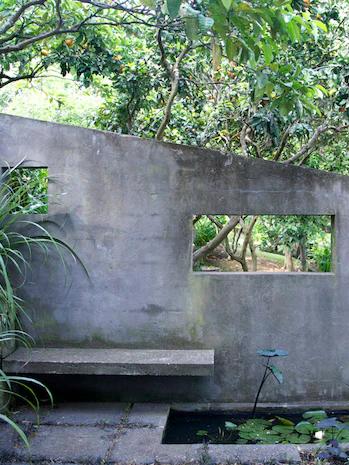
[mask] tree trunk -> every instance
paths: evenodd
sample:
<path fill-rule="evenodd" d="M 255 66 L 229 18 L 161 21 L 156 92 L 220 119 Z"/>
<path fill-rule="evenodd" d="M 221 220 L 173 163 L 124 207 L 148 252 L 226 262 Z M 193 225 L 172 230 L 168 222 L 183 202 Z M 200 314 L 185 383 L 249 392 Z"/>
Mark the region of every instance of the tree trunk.
<path fill-rule="evenodd" d="M 242 265 L 243 271 L 249 271 L 246 259 L 246 255 L 248 246 L 251 238 L 252 236 L 252 232 L 255 224 L 258 218 L 257 216 L 252 216 L 251 222 L 245 227 L 244 225 L 244 235 L 245 235 L 242 247 L 241 255 L 242 261 Z"/>
<path fill-rule="evenodd" d="M 301 271 L 305 272 L 308 271 L 308 267 L 306 250 L 304 242 L 300 242 L 299 247 L 300 258 L 301 264 Z"/>
<path fill-rule="evenodd" d="M 249 246 L 251 254 L 252 260 L 252 271 L 257 271 L 257 259 L 256 248 L 254 242 L 253 237 L 251 234 L 249 242 Z"/>
<path fill-rule="evenodd" d="M 210 252 L 216 248 L 217 246 L 221 244 L 228 235 L 236 226 L 239 222 L 240 217 L 232 216 L 229 221 L 218 233 L 213 239 L 199 249 L 194 252 L 193 257 L 193 261 L 194 263 L 198 260 L 206 256 Z"/>
<path fill-rule="evenodd" d="M 289 272 L 293 272 L 294 270 L 293 258 L 292 257 L 291 250 L 288 246 L 286 249 L 285 247 L 285 264 L 284 268 Z"/>

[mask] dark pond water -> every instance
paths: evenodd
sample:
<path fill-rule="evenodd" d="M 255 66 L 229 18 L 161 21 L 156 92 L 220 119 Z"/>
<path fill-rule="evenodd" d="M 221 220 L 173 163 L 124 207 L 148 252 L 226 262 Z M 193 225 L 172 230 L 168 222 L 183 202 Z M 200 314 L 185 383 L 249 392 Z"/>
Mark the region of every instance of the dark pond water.
<path fill-rule="evenodd" d="M 221 433 L 224 429 L 225 423 L 227 421 L 239 424 L 251 418 L 250 412 L 212 411 L 192 412 L 171 410 L 168 417 L 163 439 L 163 443 L 168 444 L 192 444 L 201 443 L 208 440 L 212 444 L 234 444 L 238 438 L 237 433 L 231 432 L 225 433 L 223 437 Z M 303 420 L 302 415 L 304 411 L 293 412 L 277 411 L 273 411 L 269 413 L 261 412 L 256 414 L 256 418 L 261 418 L 267 420 L 275 419 L 278 416 L 289 419 L 296 424 Z M 326 410 L 328 417 L 335 416 L 338 420 L 349 422 L 349 410 L 333 411 Z M 207 439 L 197 435 L 200 430 L 208 431 Z"/>

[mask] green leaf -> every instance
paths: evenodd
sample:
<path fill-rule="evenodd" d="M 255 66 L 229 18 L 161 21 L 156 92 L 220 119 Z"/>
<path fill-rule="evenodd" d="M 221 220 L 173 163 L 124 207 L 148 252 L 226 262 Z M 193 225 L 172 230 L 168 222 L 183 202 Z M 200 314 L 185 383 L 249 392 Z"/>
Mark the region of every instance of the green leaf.
<path fill-rule="evenodd" d="M 282 384 L 283 382 L 283 374 L 276 366 L 272 365 L 270 365 L 269 368 L 272 374 L 279 383 Z"/>
<path fill-rule="evenodd" d="M 0 419 L 4 421 L 10 425 L 16 432 L 17 433 L 28 448 L 30 447 L 28 440 L 23 430 L 13 421 L 5 415 L 1 414 L 0 415 Z"/>
<path fill-rule="evenodd" d="M 294 431 L 294 427 L 292 426 L 280 425 L 276 425 L 272 427 L 272 431 L 285 435 L 283 434 L 290 434 Z"/>
<path fill-rule="evenodd" d="M 302 444 L 309 443 L 311 439 L 311 437 L 306 435 L 300 435 L 296 433 L 293 433 L 287 436 L 286 437 L 287 442 L 293 444 Z"/>
<path fill-rule="evenodd" d="M 302 415 L 304 419 L 308 419 L 314 421 L 319 421 L 325 418 L 327 418 L 327 413 L 323 410 L 317 410 L 313 411 L 308 411 L 304 413 Z"/>
<path fill-rule="evenodd" d="M 237 424 L 227 421 L 225 423 L 225 428 L 228 430 L 233 430 L 237 429 L 238 425 L 237 427 Z"/>
<path fill-rule="evenodd" d="M 156 7 L 156 0 L 141 0 L 141 4 L 151 9 L 155 9 Z"/>
<path fill-rule="evenodd" d="M 196 436 L 200 437 L 204 437 L 208 435 L 208 431 L 204 430 L 200 430 L 196 432 Z"/>
<path fill-rule="evenodd" d="M 199 26 L 197 17 L 185 17 L 184 20 L 184 24 L 185 30 L 187 37 L 191 40 L 197 40 L 199 36 L 198 34 L 199 30 Z"/>
<path fill-rule="evenodd" d="M 277 416 L 274 418 L 278 419 L 281 424 L 287 426 L 294 426 L 294 422 L 286 418 L 280 417 L 281 416 Z"/>
<path fill-rule="evenodd" d="M 228 38 L 225 43 L 226 51 L 228 59 L 232 61 L 235 60 L 239 61 L 239 57 L 241 53 L 241 46 L 235 41 L 234 41 L 230 38 Z"/>
<path fill-rule="evenodd" d="M 268 65 L 272 62 L 273 58 L 273 54 L 272 49 L 270 45 L 264 42 L 262 42 L 261 46 L 265 60 L 266 64 Z"/>
<path fill-rule="evenodd" d="M 304 434 L 312 434 L 314 431 L 314 425 L 309 422 L 305 421 L 301 421 L 295 426 L 295 430 L 299 433 Z"/>
<path fill-rule="evenodd" d="M 222 0 L 222 2 L 226 10 L 229 11 L 231 7 L 232 4 L 232 0 Z"/>
<path fill-rule="evenodd" d="M 328 32 L 328 28 L 327 28 L 326 24 L 321 21 L 317 20 L 314 20 L 313 23 L 320 29 L 327 33 Z"/>
<path fill-rule="evenodd" d="M 170 17 L 173 18 L 174 18 L 178 15 L 181 4 L 181 0 L 166 0 L 167 9 Z"/>
<path fill-rule="evenodd" d="M 214 24 L 214 20 L 211 18 L 201 14 L 199 15 L 198 16 L 198 21 L 199 27 L 202 32 L 205 32 L 211 29 L 212 28 Z"/>

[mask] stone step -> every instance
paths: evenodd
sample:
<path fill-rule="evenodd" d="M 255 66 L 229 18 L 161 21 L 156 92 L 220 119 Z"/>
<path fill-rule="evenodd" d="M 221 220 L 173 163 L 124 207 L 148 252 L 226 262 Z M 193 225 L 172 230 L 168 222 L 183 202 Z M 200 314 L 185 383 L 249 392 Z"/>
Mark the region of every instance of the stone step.
<path fill-rule="evenodd" d="M 18 348 L 15 352 L 6 358 L 3 363 L 3 368 L 6 373 L 58 374 L 122 375 L 135 376 L 139 375 L 156 376 L 212 376 L 214 368 L 214 350 L 177 350 L 129 349 L 53 348 Z"/>

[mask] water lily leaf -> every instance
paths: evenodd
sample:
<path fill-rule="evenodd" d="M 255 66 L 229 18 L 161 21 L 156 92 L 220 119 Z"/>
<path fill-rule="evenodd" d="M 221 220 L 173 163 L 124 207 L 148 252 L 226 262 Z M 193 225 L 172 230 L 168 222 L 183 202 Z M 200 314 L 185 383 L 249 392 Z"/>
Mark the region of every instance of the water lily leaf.
<path fill-rule="evenodd" d="M 238 426 L 237 424 L 227 421 L 225 423 L 225 428 L 228 430 L 235 430 Z"/>
<path fill-rule="evenodd" d="M 274 417 L 283 425 L 288 426 L 294 426 L 294 422 L 286 418 L 281 417 L 279 416 Z"/>
<path fill-rule="evenodd" d="M 294 431 L 294 427 L 292 426 L 280 425 L 276 425 L 272 427 L 272 431 L 286 435 L 291 433 Z"/>
<path fill-rule="evenodd" d="M 287 356 L 288 354 L 288 352 L 284 350 L 280 349 L 264 349 L 262 350 L 257 350 L 257 354 L 264 357 L 270 357 L 283 356 Z"/>
<path fill-rule="evenodd" d="M 309 422 L 305 421 L 301 421 L 295 426 L 295 430 L 299 433 L 304 434 L 312 434 L 314 431 L 314 425 Z"/>
<path fill-rule="evenodd" d="M 318 422 L 315 426 L 319 429 L 334 428 L 338 428 L 338 424 L 339 426 L 340 424 L 335 417 L 330 417 L 332 418 L 327 418 Z"/>
<path fill-rule="evenodd" d="M 302 444 L 306 444 L 310 442 L 311 442 L 311 435 L 307 435 L 301 434 L 299 438 L 298 437 L 299 442 L 297 443 Z"/>
<path fill-rule="evenodd" d="M 238 430 L 241 432 L 254 435 L 263 433 L 270 425 L 270 424 L 264 425 L 266 424 L 257 423 L 247 422 L 244 424 L 242 424 L 238 426 Z"/>
<path fill-rule="evenodd" d="M 309 436 L 304 435 L 300 435 L 296 433 L 293 433 L 289 435 L 286 437 L 287 442 L 293 444 L 301 444 L 310 442 L 311 437 Z"/>
<path fill-rule="evenodd" d="M 281 442 L 282 440 L 282 438 L 278 435 L 268 434 L 264 434 L 266 435 L 261 435 L 258 439 L 258 443 L 265 444 L 276 444 Z"/>
<path fill-rule="evenodd" d="M 196 435 L 199 437 L 203 437 L 208 435 L 208 431 L 204 430 L 200 430 L 196 432 Z"/>
<path fill-rule="evenodd" d="M 327 413 L 323 410 L 316 410 L 312 411 L 308 411 L 304 413 L 302 415 L 304 419 L 308 419 L 311 421 L 319 421 L 325 418 L 327 418 Z"/>

